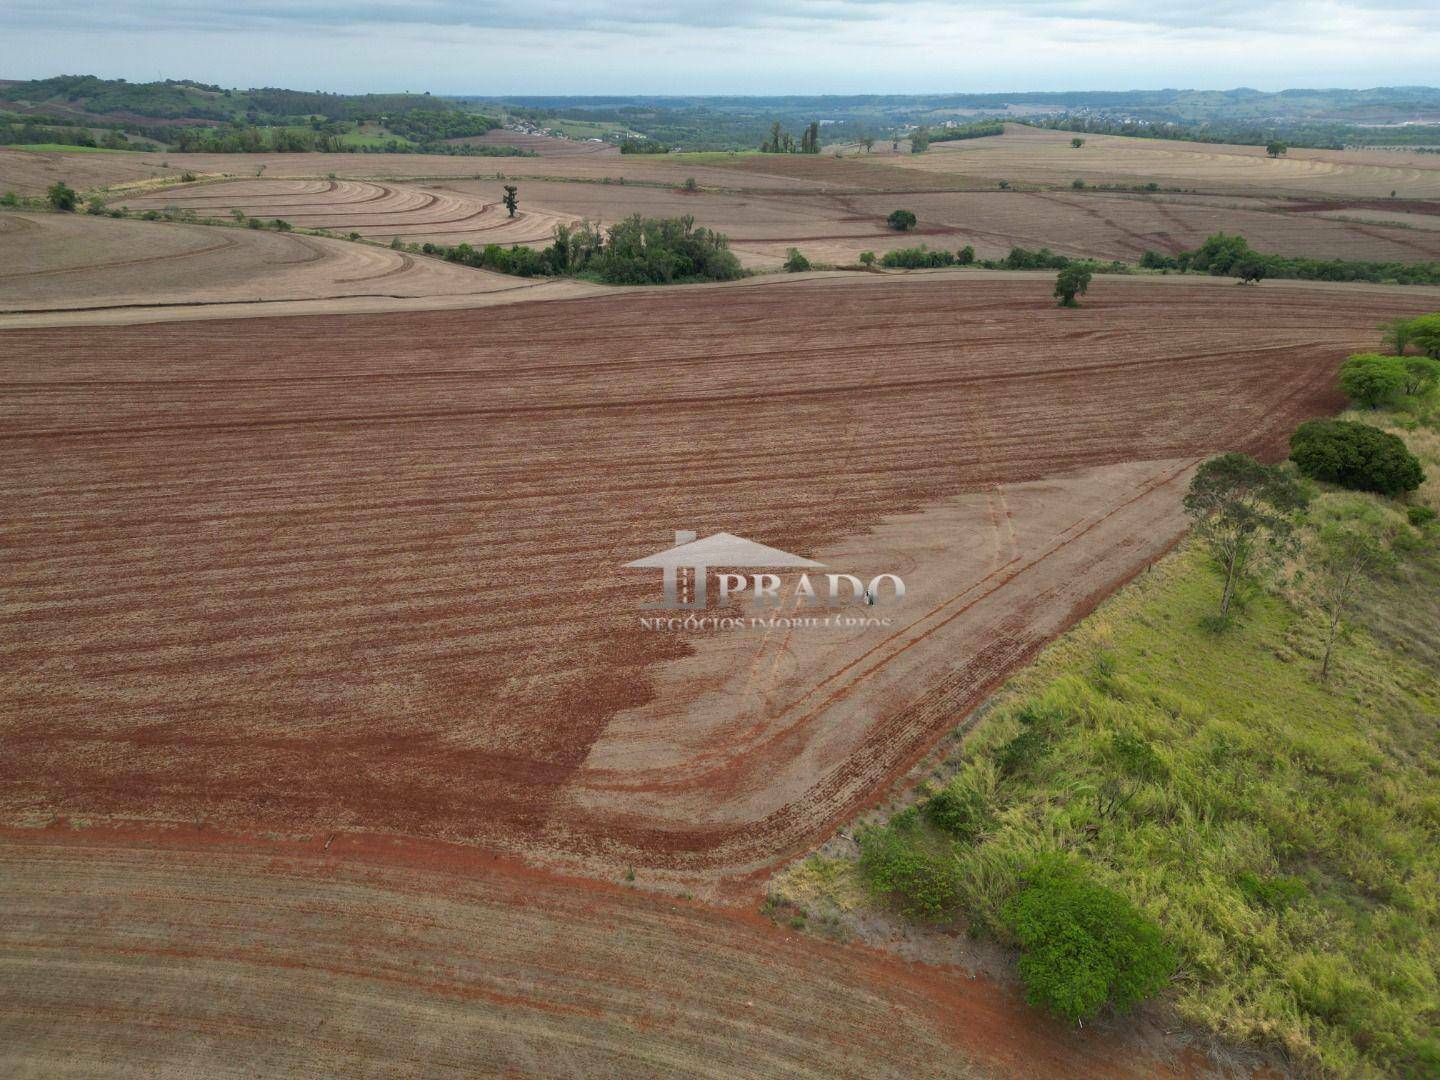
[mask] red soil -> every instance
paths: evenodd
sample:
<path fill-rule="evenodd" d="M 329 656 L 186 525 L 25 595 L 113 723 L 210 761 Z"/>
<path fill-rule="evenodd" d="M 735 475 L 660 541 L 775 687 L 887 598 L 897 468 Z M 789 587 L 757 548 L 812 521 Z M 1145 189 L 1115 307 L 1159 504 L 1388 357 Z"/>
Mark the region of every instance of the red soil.
<path fill-rule="evenodd" d="M 273 841 L 259 846 L 188 830 L 159 838 L 100 833 L 16 834 L 0 838 L 0 880 L 5 881 L 6 917 L 0 924 L 0 972 L 0 1023 L 0 1070 L 9 1075 L 54 1075 L 60 1061 L 71 1075 L 220 1077 L 242 1062 L 245 1075 L 485 1076 L 735 1075 L 1139 1078 L 1182 1074 L 1174 1062 L 1156 1058 L 1159 1039 L 1068 1028 L 1026 1008 L 1015 993 L 948 968 L 913 965 L 865 948 L 837 946 L 777 928 L 763 919 L 621 888 L 536 873 L 511 863 L 442 849 L 341 838 L 328 848 Z"/>
<path fill-rule="evenodd" d="M 967 712 L 990 685 L 1175 535 L 1176 473 L 1158 470 L 1138 488 L 1073 481 L 1052 532 L 1018 536 L 1019 553 L 957 585 L 934 635 L 945 666 L 916 672 L 910 691 L 864 709 L 864 685 L 816 721 L 735 701 L 753 732 L 686 725 L 687 706 L 656 665 L 687 655 L 686 638 L 636 628 L 657 583 L 621 565 L 667 544 L 674 527 L 733 532 L 802 554 L 835 551 L 894 514 L 1120 462 L 1183 462 L 1224 447 L 1276 455 L 1295 420 L 1336 406 L 1331 374 L 1345 352 L 1371 345 L 1378 320 L 1435 306 L 1430 292 L 1101 279 L 1080 311 L 1054 309 L 1047 278 L 990 280 L 953 275 L 669 291 L 477 311 L 0 333 L 0 459 L 10 585 L 1 653 L 10 678 L 0 720 L 0 816 L 13 823 L 72 817 L 215 822 L 285 832 L 378 830 L 570 859 L 616 860 L 736 882 L 816 841 Z M 634 744 L 617 796 L 614 743 L 663 692 L 674 706 Z M 1105 525 L 1127 506 L 1146 509 L 1143 544 Z M 694 782 L 655 788 L 643 772 L 661 760 Z M 898 541 L 880 555 L 913 558 Z"/>

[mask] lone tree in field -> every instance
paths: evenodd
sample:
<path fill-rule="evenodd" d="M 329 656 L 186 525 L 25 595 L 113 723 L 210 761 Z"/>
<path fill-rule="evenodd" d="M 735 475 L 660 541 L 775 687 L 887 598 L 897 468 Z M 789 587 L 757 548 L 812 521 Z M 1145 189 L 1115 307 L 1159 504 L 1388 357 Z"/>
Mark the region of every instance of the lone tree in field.
<path fill-rule="evenodd" d="M 508 184 L 504 186 L 505 195 L 502 200 L 503 204 L 508 211 L 509 217 L 514 218 L 518 207 L 518 189 L 516 185 L 510 185 Z"/>
<path fill-rule="evenodd" d="M 1225 578 L 1217 616 L 1222 623 L 1228 618 L 1236 586 L 1248 567 L 1284 552 L 1291 544 L 1294 531 L 1293 514 L 1304 507 L 1306 500 L 1303 490 L 1288 473 L 1240 453 L 1229 453 L 1207 460 L 1198 468 L 1183 502 L 1185 511 L 1194 521 L 1195 536 L 1215 560 Z"/>
<path fill-rule="evenodd" d="M 1081 148 L 1085 143 L 1085 139 L 1080 137 L 1076 137 L 1071 139 L 1071 146 L 1074 148 Z"/>
<path fill-rule="evenodd" d="M 1286 154 L 1288 150 L 1288 145 L 1284 142 L 1277 139 L 1267 143 L 1266 148 L 1266 154 L 1272 158 L 1277 158 Z"/>
<path fill-rule="evenodd" d="M 47 191 L 47 200 L 53 209 L 64 212 L 74 212 L 78 202 L 78 194 L 62 180 L 57 180 Z"/>
<path fill-rule="evenodd" d="M 1318 579 L 1317 597 L 1326 620 L 1325 646 L 1319 674 L 1323 682 L 1327 680 L 1335 644 L 1339 635 L 1344 614 L 1363 587 L 1395 563 L 1394 555 L 1373 521 L 1350 520 L 1329 524 L 1319 534 L 1315 559 Z"/>
<path fill-rule="evenodd" d="M 902 209 L 893 211 L 889 214 L 886 220 L 888 227 L 898 231 L 907 231 L 915 227 L 917 223 L 916 215 L 911 211 Z"/>
<path fill-rule="evenodd" d="M 1058 298 L 1058 306 L 1072 308 L 1079 307 L 1077 296 L 1086 294 L 1092 275 L 1090 268 L 1084 264 L 1076 263 L 1061 269 L 1057 277 L 1056 284 L 1052 295 Z"/>
<path fill-rule="evenodd" d="M 861 138 L 860 142 L 866 154 L 871 153 L 875 141 L 873 137 L 868 135 Z"/>

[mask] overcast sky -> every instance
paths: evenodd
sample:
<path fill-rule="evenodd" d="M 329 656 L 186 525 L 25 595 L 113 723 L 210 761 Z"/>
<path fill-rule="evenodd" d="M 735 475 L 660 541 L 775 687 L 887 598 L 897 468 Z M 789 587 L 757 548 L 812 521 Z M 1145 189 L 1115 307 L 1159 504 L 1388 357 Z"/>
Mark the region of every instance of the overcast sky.
<path fill-rule="evenodd" d="M 484 94 L 860 93 L 1063 89 L 1361 87 L 1440 82 L 1440 4 L 1435 0 L 1011 0 L 1005 3 L 962 0 L 675 0 L 663 5 L 602 0 L 286 0 L 207 5 L 185 0 L 72 0 L 0 0 L 0 78 L 86 73 L 142 81 L 179 76 L 238 87 L 269 85 L 338 91 L 405 90 Z"/>

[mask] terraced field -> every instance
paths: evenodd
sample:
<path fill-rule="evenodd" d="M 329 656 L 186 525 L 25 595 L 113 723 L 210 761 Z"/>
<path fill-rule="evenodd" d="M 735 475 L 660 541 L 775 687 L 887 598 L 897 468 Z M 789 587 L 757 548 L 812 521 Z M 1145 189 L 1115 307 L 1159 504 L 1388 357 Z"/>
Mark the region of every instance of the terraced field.
<path fill-rule="evenodd" d="M 0 271 L 0 316 L 15 312 L 116 311 L 133 308 L 156 309 L 182 305 L 196 309 L 224 310 L 234 305 L 415 298 L 473 298 L 530 288 L 536 282 L 468 269 L 371 245 L 267 231 L 69 215 L 0 213 L 0 240 L 6 247 L 6 263 Z"/>
<path fill-rule="evenodd" d="M 357 180 L 253 180 L 188 185 L 126 197 L 118 203 L 131 211 L 160 210 L 191 211 L 202 217 L 228 217 L 235 211 L 264 219 L 280 218 L 302 228 L 321 229 L 373 239 L 427 240 L 452 244 L 542 244 L 550 242 L 555 225 L 571 221 L 569 217 L 526 207 L 511 217 L 500 201 L 504 193 L 500 180 L 475 185 L 476 195 L 464 195 L 416 184 L 401 185 Z"/>
<path fill-rule="evenodd" d="M 12 678 L 1 723 L 3 821 L 146 819 L 294 833 L 358 830 L 472 843 L 616 875 L 625 866 L 717 895 L 747 895 L 754 876 L 823 835 L 917 757 L 999 678 L 1179 534 L 1178 499 L 1188 464 L 1216 448 L 1275 453 L 1296 419 L 1334 407 L 1333 370 L 1345 352 L 1372 345 L 1380 318 L 1437 307 L 1435 291 L 1103 279 L 1076 313 L 1054 308 L 1047 277 L 916 276 L 666 291 L 461 312 L 0 333 L 7 558 L 12 582 L 3 649 Z M 915 600 L 881 637 L 689 636 L 643 629 L 637 619 L 659 583 L 623 564 L 668 544 L 675 528 L 732 532 L 839 566 L 909 573 Z"/>

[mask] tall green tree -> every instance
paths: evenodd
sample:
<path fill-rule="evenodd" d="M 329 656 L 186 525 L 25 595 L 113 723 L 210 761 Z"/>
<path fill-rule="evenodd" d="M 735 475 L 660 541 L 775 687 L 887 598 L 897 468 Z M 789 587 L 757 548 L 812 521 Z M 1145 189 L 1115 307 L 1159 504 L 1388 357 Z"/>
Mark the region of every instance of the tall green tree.
<path fill-rule="evenodd" d="M 1284 142 L 1278 139 L 1267 142 L 1266 149 L 1266 153 L 1272 158 L 1277 158 L 1286 154 L 1288 150 L 1288 145 Z"/>
<path fill-rule="evenodd" d="M 1294 535 L 1293 515 L 1307 504 L 1304 491 L 1288 473 L 1278 467 L 1266 465 L 1243 453 L 1227 453 L 1205 461 L 1197 470 L 1184 499 L 1184 509 L 1193 521 L 1195 537 L 1212 555 L 1225 578 L 1218 610 L 1220 620 L 1228 619 L 1237 584 L 1248 568 L 1272 559 L 1290 548 Z"/>
<path fill-rule="evenodd" d="M 1092 277 L 1092 270 L 1083 263 L 1073 263 L 1059 271 L 1052 295 L 1058 299 L 1059 306 L 1071 308 L 1079 306 L 1077 296 L 1086 294 Z"/>
<path fill-rule="evenodd" d="M 503 185 L 505 194 L 502 201 L 508 212 L 509 217 L 513 218 L 517 212 L 518 206 L 518 189 L 516 185 L 507 185 Z"/>
<path fill-rule="evenodd" d="M 1418 316 L 1407 323 L 1408 341 L 1430 357 L 1440 359 L 1440 312 Z"/>
<path fill-rule="evenodd" d="M 890 213 L 887 217 L 886 222 L 889 227 L 897 231 L 907 231 L 915 227 L 917 223 L 917 217 L 911 210 L 899 209 Z"/>
<path fill-rule="evenodd" d="M 1351 355 L 1342 366 L 1339 377 L 1339 387 L 1354 403 L 1374 409 L 1393 402 L 1404 393 L 1407 382 L 1404 359 L 1370 353 Z"/>
<path fill-rule="evenodd" d="M 1410 344 L 1410 320 L 1402 317 L 1398 317 L 1380 324 L 1379 328 L 1382 333 L 1382 343 L 1391 355 L 1404 355 Z"/>

